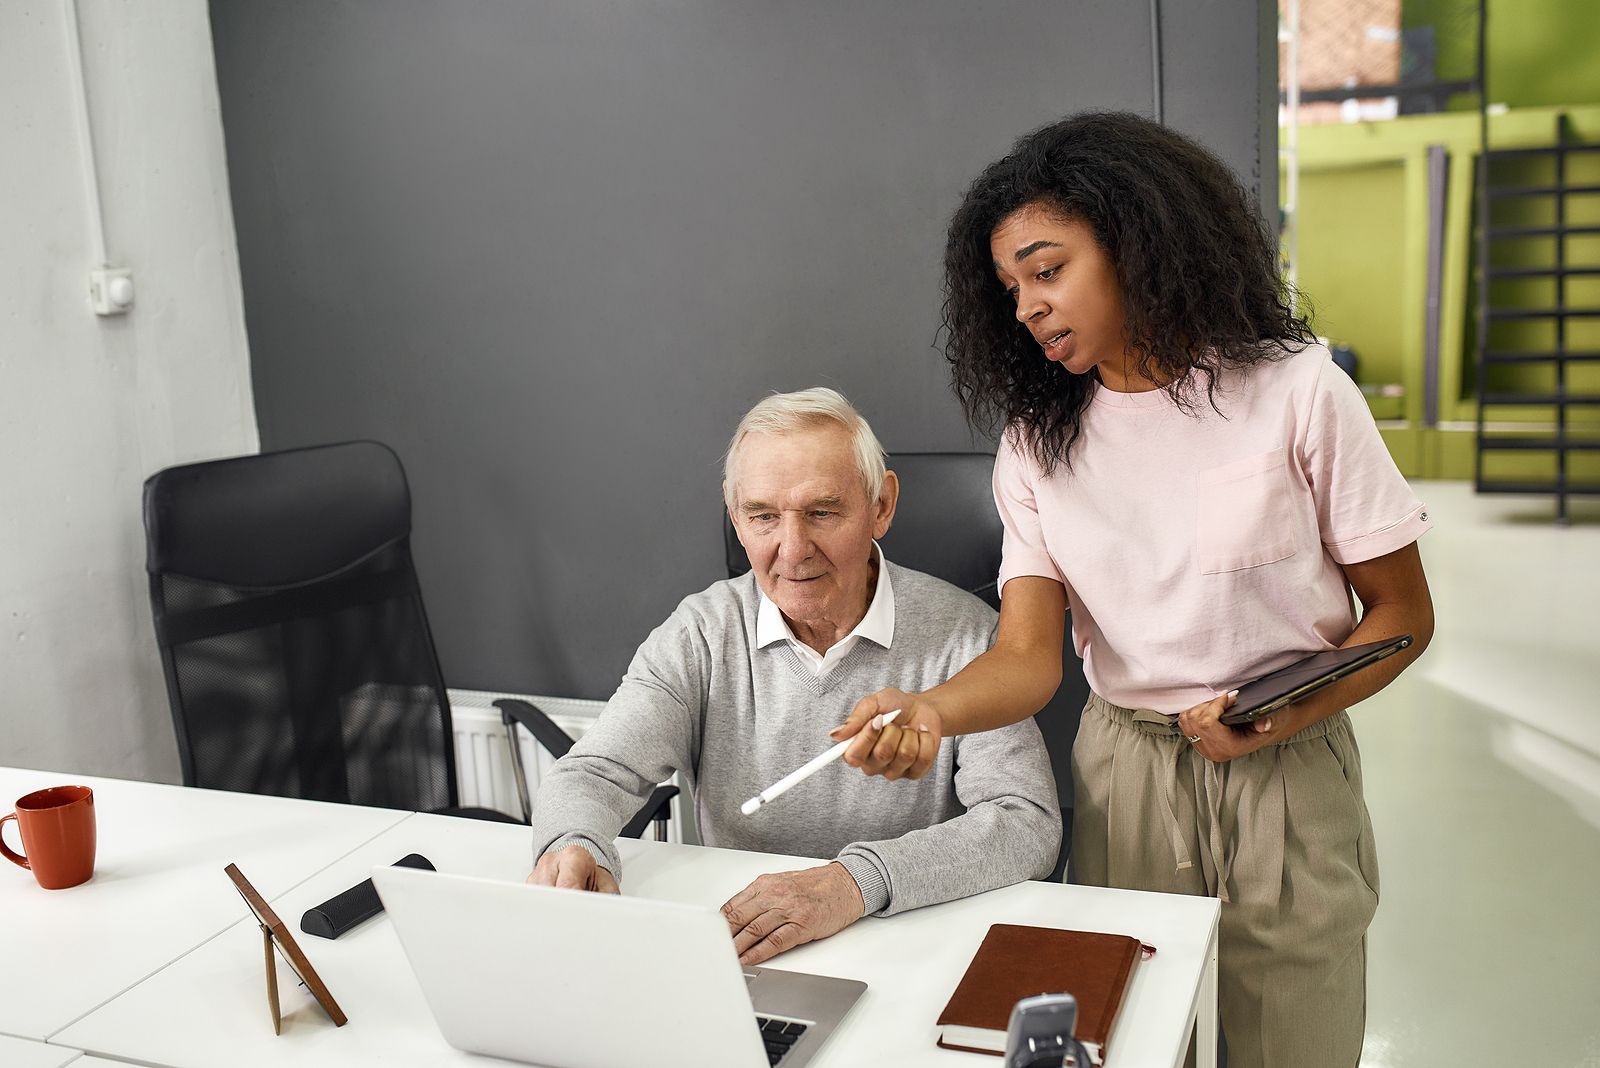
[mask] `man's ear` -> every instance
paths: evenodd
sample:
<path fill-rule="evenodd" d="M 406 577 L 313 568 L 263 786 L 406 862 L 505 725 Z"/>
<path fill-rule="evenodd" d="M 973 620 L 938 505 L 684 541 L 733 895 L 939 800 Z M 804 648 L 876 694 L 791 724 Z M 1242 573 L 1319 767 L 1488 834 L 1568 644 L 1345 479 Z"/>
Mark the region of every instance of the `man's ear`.
<path fill-rule="evenodd" d="M 897 505 L 899 492 L 898 479 L 896 474 L 892 470 L 886 471 L 882 490 L 876 503 L 873 525 L 873 539 L 880 539 L 885 535 L 891 526 Z"/>

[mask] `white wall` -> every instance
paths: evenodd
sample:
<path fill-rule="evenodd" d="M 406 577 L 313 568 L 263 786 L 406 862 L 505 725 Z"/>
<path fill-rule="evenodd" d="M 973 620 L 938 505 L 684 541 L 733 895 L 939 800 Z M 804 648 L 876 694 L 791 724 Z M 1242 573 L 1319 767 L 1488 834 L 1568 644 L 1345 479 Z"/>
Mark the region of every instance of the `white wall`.
<path fill-rule="evenodd" d="M 127 317 L 102 319 L 92 313 L 86 291 L 93 257 L 85 154 L 69 34 L 70 0 L 7 0 L 0 4 L 0 497 L 0 764 L 177 781 L 177 755 L 149 615 L 140 513 L 142 479 L 173 463 L 257 449 L 239 273 L 207 8 L 203 0 L 79 0 L 84 72 L 110 261 L 133 268 L 138 303 Z"/>

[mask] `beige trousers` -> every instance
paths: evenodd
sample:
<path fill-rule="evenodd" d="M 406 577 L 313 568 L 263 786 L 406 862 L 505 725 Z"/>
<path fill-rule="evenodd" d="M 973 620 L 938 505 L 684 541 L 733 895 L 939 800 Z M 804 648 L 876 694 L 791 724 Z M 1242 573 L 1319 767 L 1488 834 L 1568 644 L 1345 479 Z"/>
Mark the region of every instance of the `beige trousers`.
<path fill-rule="evenodd" d="M 1365 1024 L 1365 933 L 1376 908 L 1378 881 L 1373 833 L 1362 793 L 1359 755 L 1348 716 L 1341 711 L 1277 744 L 1220 765 L 1204 760 L 1178 732 L 1175 719 L 1149 711 L 1124 709 L 1091 694 L 1073 752 L 1075 792 L 1070 879 L 1081 884 L 1220 897 L 1222 901 L 1219 955 L 1219 1010 L 1231 1068 L 1350 1068 L 1359 1062 Z"/>

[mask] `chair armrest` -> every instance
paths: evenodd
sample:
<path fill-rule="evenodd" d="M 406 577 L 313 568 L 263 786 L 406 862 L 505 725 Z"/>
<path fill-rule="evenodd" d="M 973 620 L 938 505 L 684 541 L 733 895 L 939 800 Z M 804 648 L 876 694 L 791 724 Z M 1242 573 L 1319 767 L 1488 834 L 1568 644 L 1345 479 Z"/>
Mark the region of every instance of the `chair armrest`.
<path fill-rule="evenodd" d="M 524 811 L 524 822 L 531 818 L 531 806 L 527 792 L 526 779 L 514 741 L 514 727 L 520 726 L 528 730 L 543 747 L 559 760 L 574 746 L 574 740 L 541 710 L 524 700 L 507 698 L 494 701 L 494 706 L 500 710 L 502 722 L 513 737 L 513 766 Z M 657 837 L 663 837 L 664 824 L 670 817 L 670 802 L 679 792 L 678 787 L 657 787 L 640 811 L 621 830 L 619 837 L 639 838 L 652 821 L 660 822 Z"/>
<path fill-rule="evenodd" d="M 680 793 L 679 788 L 674 786 L 665 786 L 656 788 L 640 811 L 627 823 L 619 833 L 619 837 L 641 838 L 644 830 L 652 821 L 659 821 L 661 826 L 657 831 L 664 830 L 665 824 L 670 815 L 670 801 Z M 663 836 L 658 833 L 658 839 Z"/>
<path fill-rule="evenodd" d="M 519 725 L 528 730 L 539 744 L 558 759 L 566 754 L 574 744 L 574 740 L 541 710 L 532 704 L 523 700 L 506 698 L 493 701 L 493 705 L 500 710 L 502 722 L 507 727 Z"/>

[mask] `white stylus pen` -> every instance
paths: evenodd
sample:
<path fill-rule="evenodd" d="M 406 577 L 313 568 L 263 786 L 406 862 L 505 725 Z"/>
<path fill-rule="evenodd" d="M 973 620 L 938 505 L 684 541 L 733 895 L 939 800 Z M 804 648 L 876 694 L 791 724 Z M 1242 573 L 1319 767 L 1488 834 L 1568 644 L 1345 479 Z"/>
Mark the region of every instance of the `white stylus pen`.
<path fill-rule="evenodd" d="M 751 815 L 763 805 L 773 800 L 827 765 L 841 757 L 847 748 L 856 739 L 852 737 L 841 742 L 811 760 L 743 804 L 740 811 L 745 815 Z M 880 730 L 899 716 L 900 709 L 876 715 L 872 721 L 873 729 Z"/>

